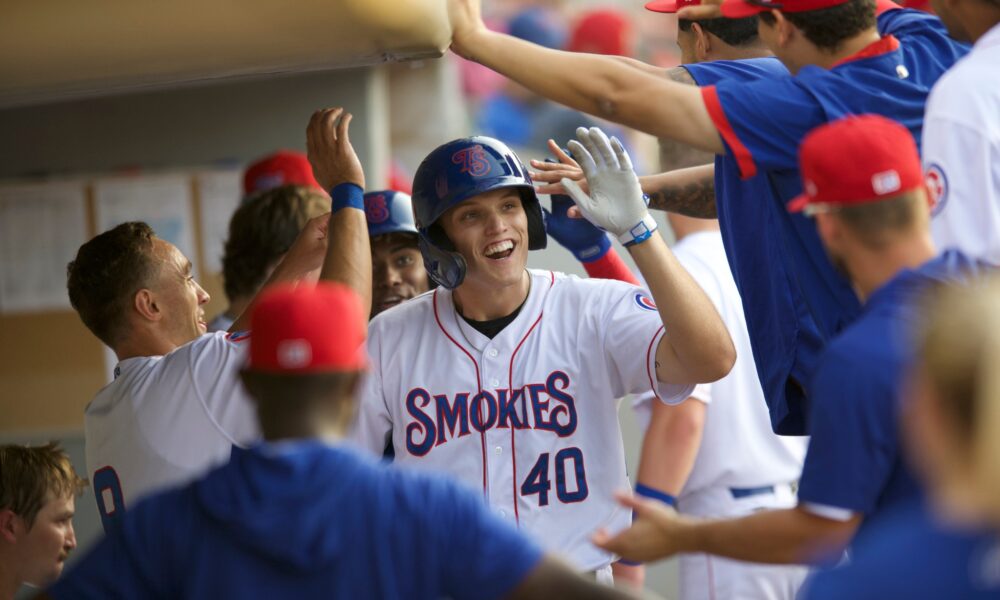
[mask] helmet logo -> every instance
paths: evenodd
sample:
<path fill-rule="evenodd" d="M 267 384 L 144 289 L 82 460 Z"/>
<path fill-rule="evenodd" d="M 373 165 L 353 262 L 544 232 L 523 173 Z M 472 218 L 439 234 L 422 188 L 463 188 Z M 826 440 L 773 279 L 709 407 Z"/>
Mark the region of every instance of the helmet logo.
<path fill-rule="evenodd" d="M 374 224 L 382 223 L 389 219 L 390 214 L 387 206 L 386 199 L 384 194 L 379 194 L 365 198 L 365 210 L 367 221 Z"/>
<path fill-rule="evenodd" d="M 489 174 L 492 168 L 490 163 L 487 158 L 485 151 L 480 144 L 457 151 L 452 157 L 452 163 L 460 165 L 460 172 L 469 174 L 474 177 L 481 177 Z"/>

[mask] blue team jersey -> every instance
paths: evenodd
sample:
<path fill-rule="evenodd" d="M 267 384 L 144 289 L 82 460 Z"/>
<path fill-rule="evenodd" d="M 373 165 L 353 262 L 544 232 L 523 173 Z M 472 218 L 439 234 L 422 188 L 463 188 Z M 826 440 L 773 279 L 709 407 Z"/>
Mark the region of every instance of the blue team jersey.
<path fill-rule="evenodd" d="M 781 236 L 764 232 L 781 232 L 781 224 L 787 219 L 787 212 L 769 178 L 759 175 L 743 179 L 734 157 L 722 154 L 715 159 L 715 193 L 718 218 L 728 261 L 741 297 L 758 375 L 769 410 L 773 430 L 778 434 L 797 435 L 805 432 L 808 412 L 804 388 L 810 379 L 815 361 L 825 342 L 820 335 L 799 289 L 797 280 L 791 272 L 790 252 Z M 684 65 L 699 86 L 713 85 L 720 81 L 751 81 L 789 76 L 788 72 L 776 57 Z"/>
<path fill-rule="evenodd" d="M 920 487 L 902 460 L 899 426 L 900 390 L 914 349 L 911 334 L 919 324 L 918 304 L 924 293 L 935 284 L 960 282 L 989 267 L 952 249 L 916 269 L 903 271 L 871 295 L 858 319 L 828 345 L 821 357 L 811 387 L 811 438 L 802 473 L 798 495 L 800 502 L 844 509 L 865 516 L 855 540 L 862 542 L 873 524 L 889 510 L 921 498 Z"/>
<path fill-rule="evenodd" d="M 53 598 L 400 598 L 498 598 L 507 595 L 539 562 L 543 554 L 537 546 L 488 513 L 482 499 L 446 480 L 404 473 L 348 450 L 310 441 L 234 449 L 231 461 L 190 486 L 153 496 L 126 513 L 117 528 L 49 590 Z"/>
<path fill-rule="evenodd" d="M 803 600 L 879 600 L 890 599 L 923 600 L 959 599 L 970 600 L 984 600 L 1000 598 L 1000 539 L 995 532 L 970 530 L 938 524 L 920 505 L 908 506 L 889 517 L 873 532 L 862 556 L 857 556 L 845 567 L 819 573 L 805 585 L 802 595 Z"/>
<path fill-rule="evenodd" d="M 803 215 L 784 212 L 783 205 L 802 192 L 796 152 L 803 137 L 815 127 L 851 114 L 877 113 L 902 122 L 919 141 L 925 102 L 931 87 L 943 73 L 968 51 L 968 47 L 951 40 L 937 18 L 917 11 L 896 9 L 881 12 L 877 25 L 884 38 L 829 70 L 814 66 L 804 67 L 796 76 L 772 77 L 757 81 L 728 80 L 702 88 L 706 107 L 723 139 L 727 156 L 734 161 L 743 177 L 764 177 L 783 210 L 771 209 L 768 228 L 758 231 L 743 227 L 741 248 L 768 236 L 785 269 L 771 271 L 768 264 L 757 267 L 754 278 L 745 277 L 741 292 L 750 287 L 762 286 L 767 289 L 755 293 L 776 305 L 792 301 L 796 306 L 777 327 L 805 331 L 805 348 L 797 343 L 791 378 L 801 384 L 809 380 L 817 352 L 814 346 L 832 338 L 856 317 L 860 306 L 847 281 L 834 270 L 822 247 L 812 221 Z M 781 373 L 766 373 L 775 380 L 763 379 L 762 384 L 773 405 Z M 789 278 L 798 285 L 789 293 L 799 298 L 774 298 L 767 290 L 779 290 Z M 781 426 L 780 414 L 809 414 L 800 407 L 780 406 L 771 419 Z M 754 356 L 768 370 L 770 361 L 789 361 L 787 356 L 773 356 L 761 349 L 762 356 Z M 783 331 L 780 338 L 795 339 L 799 332 Z M 778 427 L 784 433 L 806 433 L 807 423 L 798 432 Z M 804 310 L 812 320 L 797 317 Z M 784 351 L 780 342 L 769 346 Z M 820 342 L 810 339 L 814 332 L 813 327 Z M 766 349 L 763 339 L 757 345 Z M 798 399 L 790 394 L 789 403 Z M 748 322 L 754 318 L 748 311 Z"/>

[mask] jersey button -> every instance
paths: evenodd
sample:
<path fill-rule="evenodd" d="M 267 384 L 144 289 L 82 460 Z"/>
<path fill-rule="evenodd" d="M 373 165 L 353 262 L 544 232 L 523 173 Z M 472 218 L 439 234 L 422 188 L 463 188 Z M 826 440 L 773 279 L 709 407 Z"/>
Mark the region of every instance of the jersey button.
<path fill-rule="evenodd" d="M 502 510 L 500 510 L 498 514 L 499 514 L 500 517 L 506 517 L 506 511 Z"/>
<path fill-rule="evenodd" d="M 500 383 L 499 380 L 494 378 L 490 382 L 491 386 L 496 387 L 498 387 Z"/>
<path fill-rule="evenodd" d="M 498 446 L 496 447 L 495 448 L 495 454 L 500 455 L 501 455 L 503 451 L 502 447 Z"/>
<path fill-rule="evenodd" d="M 494 358 L 498 356 L 498 352 L 496 349 L 492 348 L 487 351 L 487 355 L 492 358 Z"/>

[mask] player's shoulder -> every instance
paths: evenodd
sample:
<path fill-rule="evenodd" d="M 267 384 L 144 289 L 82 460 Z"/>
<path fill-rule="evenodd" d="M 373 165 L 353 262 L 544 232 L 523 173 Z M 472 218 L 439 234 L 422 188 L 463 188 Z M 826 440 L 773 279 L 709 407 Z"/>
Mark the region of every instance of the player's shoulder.
<path fill-rule="evenodd" d="M 995 110 L 996 104 L 1000 99 L 1000 87 L 991 84 L 1000 76 L 1000 48 L 991 49 L 988 57 L 975 52 L 966 56 L 956 63 L 954 67 L 945 72 L 931 90 L 927 106 L 928 118 L 953 120 L 974 119 L 986 119 L 992 121 L 995 126 L 1000 120 Z"/>
<path fill-rule="evenodd" d="M 683 66 L 699 86 L 712 85 L 720 81 L 754 81 L 766 78 L 789 76 L 789 72 L 776 57 L 762 57 L 749 59 L 712 61 L 687 65 Z"/>
<path fill-rule="evenodd" d="M 547 271 L 532 271 L 533 279 L 533 285 L 551 285 L 546 299 L 547 303 L 567 307 L 575 304 L 595 307 L 608 302 L 613 302 L 628 295 L 643 291 L 633 284 L 611 279 L 591 278 L 582 278 L 576 275 Z"/>

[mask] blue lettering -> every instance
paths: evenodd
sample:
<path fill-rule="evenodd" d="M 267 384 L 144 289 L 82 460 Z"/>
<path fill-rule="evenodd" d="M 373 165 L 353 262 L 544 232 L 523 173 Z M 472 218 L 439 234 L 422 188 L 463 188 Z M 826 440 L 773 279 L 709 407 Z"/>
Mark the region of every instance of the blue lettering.
<path fill-rule="evenodd" d="M 491 428 L 496 424 L 498 410 L 496 400 L 488 391 L 481 391 L 473 397 L 470 407 L 470 419 L 475 430 L 482 433 Z M 482 412 L 485 405 L 487 415 L 484 422 Z"/>
<path fill-rule="evenodd" d="M 540 396 L 540 392 L 544 392 L 547 387 L 543 384 L 529 384 L 526 388 L 530 397 L 534 419 L 534 428 L 544 430 L 552 430 L 547 419 L 548 407 L 549 403 L 547 398 L 543 400 Z"/>
<path fill-rule="evenodd" d="M 524 388 L 514 390 L 508 399 L 508 390 L 504 389 L 497 390 L 499 407 L 498 428 L 506 428 L 511 427 L 515 429 L 523 429 L 528 426 L 522 419 L 520 415 L 526 414 L 524 409 L 525 399 Z M 522 409 L 519 415 L 516 408 L 516 404 L 520 398 Z"/>
<path fill-rule="evenodd" d="M 452 406 L 448 403 L 448 395 L 440 395 L 434 396 L 437 412 L 437 445 L 443 444 L 446 440 L 446 431 L 452 438 L 465 436 L 469 434 L 468 413 L 468 393 L 458 393 Z M 459 429 L 459 435 L 455 435 L 456 425 Z"/>
<path fill-rule="evenodd" d="M 406 428 L 406 444 L 408 452 L 414 456 L 424 456 L 429 452 L 435 441 L 436 427 L 433 419 L 422 411 L 421 408 L 428 406 L 431 400 L 431 396 L 425 389 L 416 388 L 407 393 L 406 404 L 407 411 L 416 422 L 410 423 Z M 414 439 L 423 433 L 422 441 L 418 442 Z"/>
<path fill-rule="evenodd" d="M 575 409 L 575 398 L 564 391 L 568 388 L 570 380 L 566 372 L 556 371 L 549 375 L 546 382 L 546 393 L 555 401 L 561 403 L 561 406 L 554 407 L 549 414 L 549 428 L 561 437 L 567 437 L 575 432 L 577 425 L 577 413 Z M 566 422 L 560 422 L 560 416 L 566 415 Z"/>

